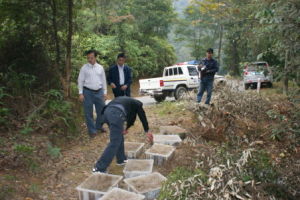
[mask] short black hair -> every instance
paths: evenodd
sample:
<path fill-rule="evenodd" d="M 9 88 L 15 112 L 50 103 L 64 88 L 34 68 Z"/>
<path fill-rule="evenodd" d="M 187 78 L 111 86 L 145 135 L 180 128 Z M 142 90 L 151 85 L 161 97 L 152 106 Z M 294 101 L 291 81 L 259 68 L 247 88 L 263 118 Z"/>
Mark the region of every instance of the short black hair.
<path fill-rule="evenodd" d="M 126 57 L 125 53 L 120 53 L 119 55 L 118 53 L 117 59 L 122 58 L 126 58 Z"/>
<path fill-rule="evenodd" d="M 99 54 L 99 52 L 97 50 L 91 49 L 89 51 L 88 49 L 85 53 L 86 56 L 93 53 L 96 58 Z"/>
<path fill-rule="evenodd" d="M 213 49 L 212 48 L 208 48 L 206 52 L 209 53 L 213 54 Z"/>

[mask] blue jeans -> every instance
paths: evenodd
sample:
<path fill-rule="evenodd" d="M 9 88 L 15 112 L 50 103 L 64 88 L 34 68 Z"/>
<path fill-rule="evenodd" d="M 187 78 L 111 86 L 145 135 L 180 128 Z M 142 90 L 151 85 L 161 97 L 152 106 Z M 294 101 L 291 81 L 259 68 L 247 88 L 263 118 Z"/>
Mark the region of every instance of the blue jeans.
<path fill-rule="evenodd" d="M 108 124 L 109 125 L 110 133 L 110 142 L 97 162 L 96 165 L 97 170 L 102 171 L 100 172 L 105 172 L 107 168 L 110 164 L 115 156 L 116 156 L 117 160 L 117 163 L 122 163 L 127 159 L 125 155 L 124 142 L 123 129 L 124 131 L 124 123 L 126 119 L 124 114 L 120 109 L 113 107 L 107 107 L 104 113 L 104 122 Z"/>
<path fill-rule="evenodd" d="M 87 126 L 89 134 L 94 134 L 98 132 L 96 131 L 102 128 L 102 118 L 101 113 L 105 105 L 104 98 L 103 90 L 101 89 L 100 91 L 96 92 L 88 90 L 84 88 L 83 90 L 84 100 L 83 104 L 84 108 L 84 112 Z M 97 116 L 96 121 L 94 120 L 93 115 L 93 106 L 95 105 L 96 112 Z"/>
<path fill-rule="evenodd" d="M 197 102 L 199 102 L 200 103 L 202 99 L 203 95 L 206 90 L 207 93 L 207 98 L 205 104 L 209 104 L 211 99 L 212 94 L 213 86 L 214 79 L 210 77 L 204 77 L 200 82 L 200 86 L 199 91 L 197 95 Z"/>

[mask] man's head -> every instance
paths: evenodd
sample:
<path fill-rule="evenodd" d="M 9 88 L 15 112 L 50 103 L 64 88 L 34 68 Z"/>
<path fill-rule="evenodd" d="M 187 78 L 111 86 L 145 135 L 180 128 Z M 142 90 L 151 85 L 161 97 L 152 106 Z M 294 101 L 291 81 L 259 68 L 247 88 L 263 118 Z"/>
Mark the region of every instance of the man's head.
<path fill-rule="evenodd" d="M 118 53 L 117 59 L 117 63 L 119 66 L 123 66 L 124 65 L 126 61 L 126 57 L 124 53 L 120 53 L 119 55 Z"/>
<path fill-rule="evenodd" d="M 90 50 L 86 51 L 86 54 L 88 62 L 93 65 L 96 63 L 96 59 L 99 53 L 98 52 L 98 51 L 91 49 L 93 50 Z"/>
<path fill-rule="evenodd" d="M 208 49 L 207 49 L 206 53 L 206 57 L 209 59 L 211 59 L 213 55 L 213 50 L 214 49 L 210 48 Z"/>

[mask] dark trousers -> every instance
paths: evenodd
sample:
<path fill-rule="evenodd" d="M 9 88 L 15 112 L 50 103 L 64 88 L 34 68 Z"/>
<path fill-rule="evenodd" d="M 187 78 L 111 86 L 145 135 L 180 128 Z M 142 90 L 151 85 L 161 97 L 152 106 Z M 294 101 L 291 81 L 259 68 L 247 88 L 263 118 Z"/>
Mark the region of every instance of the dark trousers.
<path fill-rule="evenodd" d="M 84 88 L 83 90 L 84 100 L 83 104 L 84 108 L 84 112 L 87 126 L 89 134 L 94 134 L 98 132 L 96 131 L 102 128 L 102 118 L 101 113 L 105 105 L 103 94 L 103 90 L 102 89 L 97 92 L 92 91 Z M 95 108 L 97 116 L 96 121 L 94 120 L 93 115 L 93 108 L 95 105 Z"/>
<path fill-rule="evenodd" d="M 205 103 L 205 104 L 209 104 L 211 99 L 213 87 L 214 78 L 212 77 L 204 77 L 200 82 L 200 86 L 199 91 L 197 95 L 197 102 L 199 102 L 200 103 L 202 99 L 203 95 L 206 90 L 207 93 L 207 97 Z"/>
<path fill-rule="evenodd" d="M 99 159 L 96 164 L 96 167 L 99 171 L 104 172 L 111 163 L 115 155 L 117 159 L 117 163 L 122 163 L 127 159 L 125 155 L 124 142 L 123 130 L 124 130 L 125 115 L 124 114 L 120 109 L 113 107 L 110 106 L 105 109 L 104 116 L 104 121 L 109 125 L 110 133 L 110 142 Z"/>
<path fill-rule="evenodd" d="M 130 86 L 124 91 L 125 90 L 121 90 L 121 86 L 117 86 L 117 88 L 113 89 L 113 91 L 115 98 L 121 96 L 126 96 L 130 97 L 131 96 L 130 92 L 131 94 Z"/>

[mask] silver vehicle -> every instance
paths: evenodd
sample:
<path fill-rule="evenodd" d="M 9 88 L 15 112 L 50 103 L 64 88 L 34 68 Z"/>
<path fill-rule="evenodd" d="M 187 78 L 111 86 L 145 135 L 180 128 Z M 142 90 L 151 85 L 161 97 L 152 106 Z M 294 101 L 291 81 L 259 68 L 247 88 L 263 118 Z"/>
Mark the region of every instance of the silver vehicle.
<path fill-rule="evenodd" d="M 250 88 L 256 88 L 257 86 L 258 81 L 260 81 L 262 86 L 272 87 L 272 83 L 273 79 L 272 72 L 267 62 L 261 61 L 259 62 L 255 62 L 248 64 L 245 66 L 243 78 L 244 82 L 244 86 L 246 90 Z"/>

